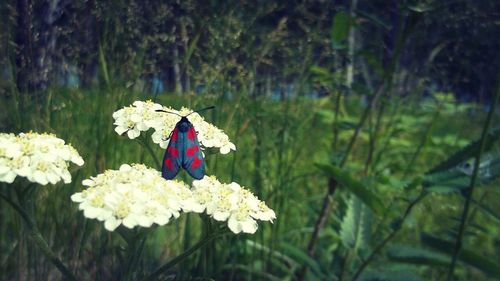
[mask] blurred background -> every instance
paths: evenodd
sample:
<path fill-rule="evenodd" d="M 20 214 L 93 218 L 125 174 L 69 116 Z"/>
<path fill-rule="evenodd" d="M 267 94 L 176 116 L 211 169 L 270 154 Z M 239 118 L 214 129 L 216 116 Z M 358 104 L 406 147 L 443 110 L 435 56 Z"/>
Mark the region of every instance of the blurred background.
<path fill-rule="evenodd" d="M 249 188 L 278 214 L 274 224 L 262 223 L 256 235 L 229 235 L 204 247 L 158 280 L 500 280 L 500 195 L 497 178 L 500 174 L 499 114 L 487 114 L 497 106 L 500 39 L 500 2 L 495 0 L 309 1 L 224 1 L 78 0 L 1 0 L 0 5 L 0 132 L 51 132 L 70 143 L 79 151 L 86 163 L 82 168 L 72 168 L 72 184 L 41 187 L 34 193 L 33 208 L 38 226 L 55 252 L 83 280 L 119 280 L 123 270 L 123 239 L 96 221 L 86 220 L 69 197 L 82 189 L 81 180 L 126 163 L 142 163 L 157 168 L 144 146 L 114 132 L 112 113 L 136 100 L 151 100 L 174 108 L 216 106 L 215 110 L 201 113 L 207 120 L 225 131 L 238 149 L 224 156 L 207 152 L 207 172 L 225 182 L 235 181 Z M 63 277 L 32 243 L 18 215 L 4 201 L 0 205 L 0 280 L 59 280 Z M 199 215 L 182 215 L 179 219 L 150 233 L 140 264 L 147 273 L 194 245 L 204 233 Z M 161 158 L 164 150 L 153 145 L 154 152 Z M 4 185 L 1 191 L 7 195 L 13 187 Z M 184 171 L 179 177 L 190 182 Z"/>

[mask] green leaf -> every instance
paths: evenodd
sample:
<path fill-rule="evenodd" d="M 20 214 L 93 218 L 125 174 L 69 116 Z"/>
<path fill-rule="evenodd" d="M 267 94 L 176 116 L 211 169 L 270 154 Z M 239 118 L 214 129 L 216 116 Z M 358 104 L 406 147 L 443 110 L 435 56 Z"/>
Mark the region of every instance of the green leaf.
<path fill-rule="evenodd" d="M 423 13 L 431 11 L 436 9 L 436 7 L 431 4 L 433 3 L 418 3 L 414 5 L 409 5 L 408 8 L 410 10 L 419 13 Z"/>
<path fill-rule="evenodd" d="M 333 110 L 327 109 L 319 109 L 314 112 L 322 119 L 322 121 L 328 124 L 330 124 L 334 122 L 335 118 L 335 113 Z"/>
<path fill-rule="evenodd" d="M 369 20 L 375 24 L 383 28 L 388 31 L 392 28 L 391 22 L 377 15 L 373 14 L 372 14 L 368 12 L 360 10 L 359 11 L 358 9 L 357 14 Z"/>
<path fill-rule="evenodd" d="M 270 273 L 264 271 L 260 268 L 256 268 L 256 264 L 227 264 L 222 267 L 222 269 L 230 271 L 233 271 L 242 272 L 238 274 L 246 277 L 247 273 L 257 280 L 258 280 L 280 281 L 285 280 L 281 277 L 278 277 Z"/>
<path fill-rule="evenodd" d="M 470 182 L 470 178 L 466 175 L 457 170 L 451 170 L 425 176 L 422 184 L 425 189 L 429 191 L 440 193 L 450 193 L 459 191 L 468 187 Z"/>
<path fill-rule="evenodd" d="M 348 36 L 350 27 L 352 21 L 350 16 L 347 12 L 343 11 L 339 11 L 334 17 L 333 22 L 331 33 L 332 45 L 334 49 L 341 49 L 345 48 L 345 42 Z"/>
<path fill-rule="evenodd" d="M 445 193 L 455 192 L 469 187 L 470 183 L 470 176 L 472 173 L 472 169 L 474 162 L 470 160 L 462 162 L 455 166 L 447 170 L 437 172 L 425 175 L 422 185 L 429 191 Z M 483 186 L 490 183 L 499 177 L 500 177 L 500 154 L 490 155 L 492 154 L 483 156 L 479 169 L 477 186 Z"/>
<path fill-rule="evenodd" d="M 109 87 L 111 82 L 110 81 L 109 71 L 108 66 L 102 45 L 99 45 L 99 64 L 101 67 L 101 68 L 103 75 L 104 80 L 107 86 Z"/>
<path fill-rule="evenodd" d="M 402 281 L 400 280 L 409 281 L 420 281 L 423 280 L 412 271 L 408 270 L 383 270 L 379 271 L 367 270 L 362 274 L 358 280 L 363 281 Z"/>
<path fill-rule="evenodd" d="M 320 277 L 324 276 L 324 275 L 321 270 L 319 263 L 314 259 L 309 256 L 303 249 L 297 247 L 297 246 L 284 242 L 282 244 L 282 248 L 285 255 L 291 258 L 300 264 L 306 265 L 311 271 L 313 273 L 317 276 Z"/>
<path fill-rule="evenodd" d="M 384 208 L 382 202 L 375 194 L 365 187 L 365 185 L 346 172 L 337 167 L 330 164 L 321 164 L 317 163 L 316 166 L 328 175 L 336 179 L 339 184 L 346 187 L 347 191 L 348 190 L 356 196 L 365 204 L 376 214 L 381 214 Z"/>
<path fill-rule="evenodd" d="M 333 80 L 334 74 L 326 68 L 314 65 L 310 67 L 310 70 L 313 81 L 319 82 L 327 85 L 331 84 Z"/>
<path fill-rule="evenodd" d="M 358 197 L 352 195 L 349 199 L 347 210 L 340 227 L 340 235 L 343 245 L 347 248 L 353 249 L 354 251 L 366 249 L 369 244 L 371 233 L 371 229 L 372 213 L 370 209 L 358 199 Z"/>
<path fill-rule="evenodd" d="M 472 198 L 471 202 L 480 208 L 477 209 L 487 214 L 498 222 L 500 222 L 500 213 L 497 212 L 493 209 L 483 203 L 477 201 L 473 199 Z"/>
<path fill-rule="evenodd" d="M 443 161 L 430 170 L 427 174 L 430 174 L 456 167 L 456 166 L 465 161 L 476 156 L 480 146 L 480 140 L 478 140 L 469 144 L 469 145 L 455 153 L 447 159 Z M 500 127 L 490 131 L 486 137 L 485 143 L 484 152 L 488 152 L 492 147 L 495 142 L 500 138 Z"/>
<path fill-rule="evenodd" d="M 280 252 L 276 249 L 272 249 L 266 246 L 251 240 L 246 240 L 246 245 L 247 245 L 251 248 L 261 251 L 266 254 L 270 254 L 278 260 L 282 261 L 283 263 L 291 266 L 294 267 L 298 266 L 298 263 L 292 258 Z"/>
<path fill-rule="evenodd" d="M 449 266 L 449 257 L 426 249 L 412 247 L 412 246 L 401 245 L 397 245 L 390 248 L 388 252 L 388 258 L 394 261 L 404 263 L 423 265 L 438 266 Z"/>
<path fill-rule="evenodd" d="M 358 123 L 354 122 L 344 121 L 342 121 L 338 123 L 339 129 L 346 130 L 353 130 L 357 127 Z"/>
<path fill-rule="evenodd" d="M 484 253 L 477 253 L 467 249 L 462 248 L 459 254 L 458 259 L 463 262 L 476 268 L 496 278 L 500 278 L 500 264 L 484 256 Z M 421 240 L 423 244 L 428 246 L 441 252 L 447 254 L 451 256 L 453 253 L 455 248 L 455 244 L 454 242 L 438 238 L 429 234 L 423 233 L 421 235 Z"/>

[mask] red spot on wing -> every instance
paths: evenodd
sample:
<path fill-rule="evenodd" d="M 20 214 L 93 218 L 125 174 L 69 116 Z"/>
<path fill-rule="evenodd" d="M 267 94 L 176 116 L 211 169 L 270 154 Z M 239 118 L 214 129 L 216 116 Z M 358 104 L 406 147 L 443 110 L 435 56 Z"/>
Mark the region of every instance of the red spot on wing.
<path fill-rule="evenodd" d="M 188 139 L 190 140 L 194 140 L 196 136 L 196 132 L 195 132 L 194 128 L 191 127 L 191 129 L 190 127 L 187 133 L 188 133 Z"/>
<path fill-rule="evenodd" d="M 186 152 L 186 153 L 188 157 L 192 157 L 196 154 L 195 153 L 199 151 L 199 147 L 196 145 L 189 147 Z"/>
<path fill-rule="evenodd" d="M 175 142 L 176 141 L 178 140 L 178 130 L 176 127 L 172 133 L 171 140 Z"/>
<path fill-rule="evenodd" d="M 172 146 L 168 147 L 168 153 L 173 157 L 178 157 L 179 155 L 178 149 Z"/>
<path fill-rule="evenodd" d="M 193 170 L 197 168 L 201 165 L 202 161 L 200 158 L 194 158 L 193 162 L 191 164 L 191 169 L 193 169 Z"/>
<path fill-rule="evenodd" d="M 164 162 L 164 163 L 168 170 L 172 171 L 173 169 L 173 164 L 171 160 L 171 158 L 166 158 Z"/>

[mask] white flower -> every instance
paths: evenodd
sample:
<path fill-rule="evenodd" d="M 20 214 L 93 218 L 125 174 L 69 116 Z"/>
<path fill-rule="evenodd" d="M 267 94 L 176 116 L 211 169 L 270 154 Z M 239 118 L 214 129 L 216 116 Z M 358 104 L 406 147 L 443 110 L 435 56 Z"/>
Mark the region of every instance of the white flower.
<path fill-rule="evenodd" d="M 273 221 L 276 217 L 275 212 L 271 209 L 248 190 L 236 183 L 226 184 L 220 183 L 214 176 L 205 176 L 202 180 L 194 181 L 192 192 L 194 198 L 205 212 L 217 221 L 227 221 L 229 227 L 232 232 L 237 233 L 243 232 L 248 233 L 255 233 L 258 227 L 256 220 L 269 221 Z"/>
<path fill-rule="evenodd" d="M 45 185 L 49 183 L 54 184 L 62 180 L 65 184 L 71 182 L 71 176 L 68 170 L 68 161 L 80 166 L 85 163 L 78 153 L 71 145 L 67 144 L 62 140 L 51 134 L 41 134 L 30 132 L 17 135 L 0 133 L 0 181 L 12 183 L 17 176 L 25 177 L 30 181 Z"/>
<path fill-rule="evenodd" d="M 227 154 L 232 150 L 236 150 L 235 145 L 230 141 L 228 136 L 220 129 L 213 125 L 205 121 L 201 115 L 188 108 L 183 108 L 176 110 L 169 107 L 164 107 L 151 101 L 135 101 L 132 106 L 125 107 L 113 113 L 113 115 L 116 132 L 121 135 L 125 133 L 131 139 L 137 138 L 142 131 L 146 131 L 152 128 L 154 132 L 151 137 L 154 143 L 158 144 L 163 148 L 167 147 L 170 134 L 181 117 L 190 114 L 188 119 L 193 125 L 198 134 L 198 139 L 201 145 L 206 148 L 218 148 L 221 154 Z M 165 113 L 157 110 L 161 110 L 174 113 L 174 114 Z"/>
<path fill-rule="evenodd" d="M 115 230 L 121 224 L 128 228 L 132 228 L 136 226 L 149 227 L 154 224 L 163 225 L 167 224 L 170 219 L 179 217 L 181 210 L 188 211 L 199 208 L 196 202 L 193 202 L 191 191 L 184 183 L 174 180 L 165 180 L 158 171 L 147 167 L 141 164 L 134 164 L 130 165 L 124 164 L 117 170 L 108 170 L 103 173 L 85 180 L 81 183 L 88 188 L 71 196 L 72 201 L 79 203 L 79 209 L 84 211 L 84 217 L 104 221 L 105 228 L 110 231 Z"/>

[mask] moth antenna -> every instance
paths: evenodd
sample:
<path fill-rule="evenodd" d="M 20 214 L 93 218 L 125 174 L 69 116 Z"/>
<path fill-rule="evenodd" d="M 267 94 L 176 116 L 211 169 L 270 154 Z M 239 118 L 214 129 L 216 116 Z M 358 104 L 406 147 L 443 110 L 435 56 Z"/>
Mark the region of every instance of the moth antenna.
<path fill-rule="evenodd" d="M 174 112 L 167 111 L 163 110 L 154 110 L 157 112 L 162 112 L 176 115 L 180 117 L 184 117 Z"/>
<path fill-rule="evenodd" d="M 213 109 L 216 107 L 212 105 L 213 106 L 209 106 L 204 108 L 198 109 L 192 112 L 185 116 L 187 117 L 192 114 L 196 112 L 199 113 L 199 112 L 211 109 Z"/>

